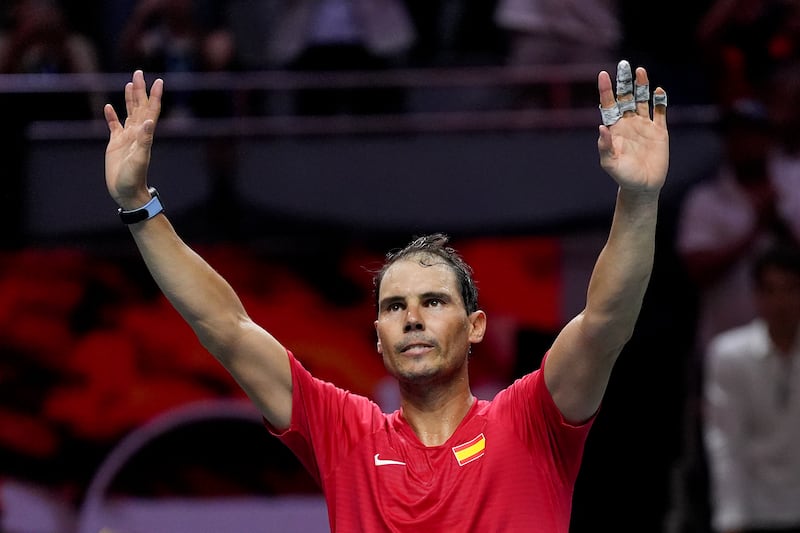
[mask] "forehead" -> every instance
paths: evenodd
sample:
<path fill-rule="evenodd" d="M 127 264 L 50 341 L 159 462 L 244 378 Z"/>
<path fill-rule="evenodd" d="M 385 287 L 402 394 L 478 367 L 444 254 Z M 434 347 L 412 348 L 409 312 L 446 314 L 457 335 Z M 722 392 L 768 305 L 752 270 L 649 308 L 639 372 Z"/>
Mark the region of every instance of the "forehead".
<path fill-rule="evenodd" d="M 397 261 L 386 270 L 381 282 L 379 298 L 387 295 L 418 294 L 424 292 L 437 292 L 458 293 L 457 279 L 453 269 L 443 260 L 439 258 L 426 256 L 417 256 Z"/>

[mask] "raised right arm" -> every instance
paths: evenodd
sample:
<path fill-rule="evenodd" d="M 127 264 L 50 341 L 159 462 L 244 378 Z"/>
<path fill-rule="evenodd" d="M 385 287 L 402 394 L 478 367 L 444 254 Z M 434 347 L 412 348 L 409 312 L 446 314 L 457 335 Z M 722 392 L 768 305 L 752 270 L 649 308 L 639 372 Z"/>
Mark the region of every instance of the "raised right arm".
<path fill-rule="evenodd" d="M 271 424 L 278 429 L 288 428 L 291 418 L 292 379 L 286 350 L 274 337 L 251 320 L 231 286 L 205 261 L 182 241 L 164 215 L 160 214 L 150 219 L 129 226 L 139 250 L 151 274 L 166 297 L 192 328 L 200 341 L 232 375 Z M 125 210 L 139 208 L 150 199 L 147 183 L 147 173 L 156 123 L 160 114 L 163 80 L 155 80 L 148 96 L 143 73 L 137 70 L 125 88 L 127 118 L 122 126 L 112 105 L 106 105 L 104 111 L 110 133 L 106 154 L 106 184 L 113 199 Z"/>

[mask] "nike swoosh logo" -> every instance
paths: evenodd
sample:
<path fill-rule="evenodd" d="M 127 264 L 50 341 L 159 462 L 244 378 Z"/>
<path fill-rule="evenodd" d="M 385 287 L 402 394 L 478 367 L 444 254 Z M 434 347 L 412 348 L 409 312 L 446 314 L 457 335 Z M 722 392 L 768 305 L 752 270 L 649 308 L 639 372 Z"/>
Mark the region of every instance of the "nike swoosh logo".
<path fill-rule="evenodd" d="M 395 461 L 397 460 L 392 460 L 380 459 L 379 454 L 375 453 L 374 460 L 375 466 L 398 465 L 406 466 L 406 462 Z"/>

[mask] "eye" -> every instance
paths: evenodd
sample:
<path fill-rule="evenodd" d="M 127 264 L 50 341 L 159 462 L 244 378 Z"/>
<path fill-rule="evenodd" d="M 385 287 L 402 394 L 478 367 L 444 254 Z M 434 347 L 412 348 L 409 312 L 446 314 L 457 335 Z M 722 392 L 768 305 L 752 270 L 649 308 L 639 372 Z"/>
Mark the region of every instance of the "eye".
<path fill-rule="evenodd" d="M 387 308 L 388 311 L 393 312 L 400 311 L 402 308 L 402 304 L 401 304 L 397 302 L 390 304 Z"/>
<path fill-rule="evenodd" d="M 445 303 L 441 300 L 437 298 L 433 298 L 427 301 L 429 307 L 438 307 L 444 304 Z"/>

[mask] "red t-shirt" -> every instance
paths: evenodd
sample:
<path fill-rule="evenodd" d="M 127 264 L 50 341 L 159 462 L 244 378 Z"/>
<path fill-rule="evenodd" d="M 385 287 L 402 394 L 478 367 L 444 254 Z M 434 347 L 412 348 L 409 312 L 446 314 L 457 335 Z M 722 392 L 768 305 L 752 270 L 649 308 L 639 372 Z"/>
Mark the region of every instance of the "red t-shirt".
<path fill-rule="evenodd" d="M 371 401 L 312 377 L 290 353 L 293 384 L 292 420 L 289 429 L 276 435 L 292 450 L 320 484 L 327 502 L 332 532 L 507 532 L 568 533 L 573 490 L 586 440 L 592 421 L 576 426 L 565 421 L 546 388 L 541 369 L 518 380 L 490 401 L 477 400 L 449 440 L 440 446 L 424 447 L 399 411 L 386 415 Z"/>

